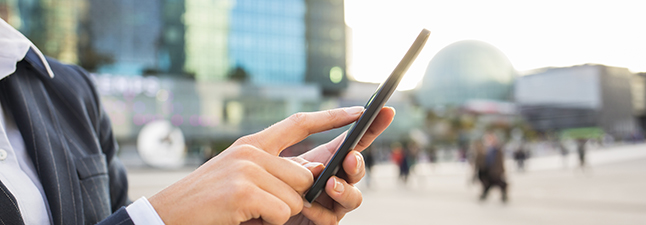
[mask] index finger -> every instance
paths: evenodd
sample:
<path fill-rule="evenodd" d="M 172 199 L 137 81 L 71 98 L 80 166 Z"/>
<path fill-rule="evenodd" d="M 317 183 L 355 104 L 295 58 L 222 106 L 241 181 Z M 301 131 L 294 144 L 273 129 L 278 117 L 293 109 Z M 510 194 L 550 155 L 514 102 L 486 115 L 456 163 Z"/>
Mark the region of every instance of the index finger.
<path fill-rule="evenodd" d="M 395 112 L 394 108 L 388 107 L 383 107 L 366 132 L 360 140 L 353 150 L 360 152 L 369 146 L 392 122 L 394 118 Z M 327 163 L 331 156 L 335 153 L 342 143 L 348 133 L 345 132 L 326 144 L 321 145 L 301 155 L 304 159 L 315 162 Z"/>
<path fill-rule="evenodd" d="M 364 107 L 356 106 L 354 107 L 342 108 L 323 111 L 304 113 L 296 113 L 264 130 L 254 134 L 248 135 L 237 140 L 234 144 L 249 144 L 264 150 L 273 155 L 278 155 L 284 149 L 301 141 L 312 134 L 320 132 L 345 126 L 357 120 L 363 111 Z"/>

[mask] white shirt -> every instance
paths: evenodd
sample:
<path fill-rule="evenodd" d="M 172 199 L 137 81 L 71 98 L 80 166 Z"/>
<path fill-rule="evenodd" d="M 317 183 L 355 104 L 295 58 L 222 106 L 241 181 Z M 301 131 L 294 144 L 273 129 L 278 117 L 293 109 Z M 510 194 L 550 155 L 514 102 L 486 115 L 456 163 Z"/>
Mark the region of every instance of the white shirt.
<path fill-rule="evenodd" d="M 19 209 L 26 225 L 37 224 L 51 224 L 52 221 L 49 208 L 42 185 L 40 182 L 33 164 L 25 149 L 24 141 L 10 113 L 4 113 L 3 107 L 0 103 L 0 180 L 12 194 L 18 203 Z M 0 18 L 0 80 L 14 73 L 18 62 L 24 58 L 30 48 L 39 56 L 48 74 L 53 78 L 54 74 L 44 56 L 36 46 L 23 35 Z M 164 224 L 159 216 L 146 198 L 142 197 L 126 208 L 129 215 L 134 223 L 138 225 L 145 224 Z"/>

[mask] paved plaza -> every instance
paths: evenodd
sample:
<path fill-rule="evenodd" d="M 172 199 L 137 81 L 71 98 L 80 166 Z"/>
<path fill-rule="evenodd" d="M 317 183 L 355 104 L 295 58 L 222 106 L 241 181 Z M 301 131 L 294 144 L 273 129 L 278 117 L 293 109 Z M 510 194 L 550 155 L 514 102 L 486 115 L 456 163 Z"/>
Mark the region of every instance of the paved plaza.
<path fill-rule="evenodd" d="M 374 167 L 369 186 L 366 179 L 357 185 L 363 191 L 364 201 L 360 208 L 346 216 L 341 224 L 589 224 L 646 224 L 646 145 L 630 145 L 592 151 L 588 154 L 589 166 L 583 171 L 576 167 L 576 157 L 572 154 L 564 161 L 560 156 L 544 156 L 531 159 L 528 163 L 527 171 L 523 173 L 517 172 L 510 160 L 508 164 L 509 192 L 510 201 L 504 205 L 500 200 L 500 191 L 494 188 L 485 202 L 477 201 L 480 189 L 477 183 L 472 183 L 469 166 L 461 163 L 442 163 L 434 165 L 422 163 L 415 166 L 407 184 L 404 184 L 397 179 L 397 168 L 391 164 L 380 164 Z M 150 196 L 164 187 L 188 174 L 193 168 L 187 168 L 177 171 L 163 171 L 141 168 L 129 170 L 131 199 L 135 199 L 141 196 Z"/>

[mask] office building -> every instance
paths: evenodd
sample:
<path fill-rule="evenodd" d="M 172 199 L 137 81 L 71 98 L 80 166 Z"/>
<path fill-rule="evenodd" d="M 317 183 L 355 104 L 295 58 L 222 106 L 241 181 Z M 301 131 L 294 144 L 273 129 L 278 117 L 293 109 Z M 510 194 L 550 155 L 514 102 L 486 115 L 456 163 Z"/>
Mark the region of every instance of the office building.
<path fill-rule="evenodd" d="M 185 0 L 185 12 L 183 16 L 185 28 L 185 51 L 186 55 L 184 68 L 187 73 L 194 74 L 197 81 L 221 81 L 225 80 L 229 69 L 228 50 L 229 14 L 234 1 L 226 0 Z"/>
<path fill-rule="evenodd" d="M 516 102 L 524 118 L 535 129 L 539 131 L 558 131 L 570 128 L 600 128 L 606 133 L 621 139 L 631 136 L 639 130 L 635 116 L 644 112 L 643 96 L 640 103 L 632 101 L 636 99 L 634 95 L 644 95 L 644 88 L 643 78 L 636 76 L 627 69 L 607 66 L 587 64 L 565 68 L 549 68 L 538 70 L 528 75 L 518 78 L 514 89 Z"/>
<path fill-rule="evenodd" d="M 346 74 L 346 27 L 344 17 L 344 4 L 343 0 L 331 0 L 327 1 L 315 0 L 305 0 L 307 7 L 307 11 L 305 20 L 306 24 L 307 54 L 307 69 L 305 77 L 306 81 L 320 85 L 324 93 L 335 95 L 349 86 Z"/>
<path fill-rule="evenodd" d="M 175 74 L 185 74 L 184 66 L 186 60 L 185 43 L 186 31 L 184 23 L 182 21 L 185 11 L 185 0 L 162 0 L 161 10 L 162 28 L 158 52 L 158 66 L 157 70 L 162 73 Z"/>
<path fill-rule="evenodd" d="M 79 64 L 93 72 L 132 76 L 156 74 L 194 78 L 198 81 L 218 82 L 228 80 L 233 71 L 244 71 L 247 81 L 255 85 L 267 85 L 304 84 L 321 86 L 322 93 L 337 94 L 347 87 L 346 66 L 346 31 L 343 0 L 316 1 L 292 0 L 150 0 L 133 1 L 67 0 L 55 1 L 33 0 L 17 1 L 13 0 L 3 4 L 1 10 L 13 12 L 22 31 L 36 43 L 48 55 L 68 63 Z"/>
<path fill-rule="evenodd" d="M 78 63 L 78 44 L 77 26 L 79 23 L 80 17 L 85 11 L 85 1 L 69 0 L 50 1 L 28 0 L 9 0 L 4 2 L 0 3 L 0 14 L 7 15 L 8 22 L 17 28 L 35 44 L 44 54 L 58 59 L 63 62 L 70 63 Z"/>
<path fill-rule="evenodd" d="M 633 101 L 637 104 L 642 104 L 642 106 L 646 105 L 646 72 L 642 72 L 636 74 L 638 82 L 634 82 L 635 86 L 639 87 L 635 89 L 639 90 L 638 91 L 633 93 L 633 97 L 634 97 Z M 637 111 L 636 114 L 639 125 L 642 131 L 646 131 L 646 111 L 640 111 L 642 112 Z M 640 88 L 639 89 L 640 84 L 638 83 L 641 83 L 641 93 L 639 92 Z"/>
<path fill-rule="evenodd" d="M 305 3 L 301 0 L 236 0 L 230 12 L 230 23 L 228 49 L 229 63 L 228 68 L 234 69 L 239 68 L 247 72 L 250 83 L 259 84 L 298 84 L 303 83 L 303 77 L 306 67 L 306 56 L 305 23 L 304 19 L 305 11 Z"/>
<path fill-rule="evenodd" d="M 140 75 L 146 70 L 157 68 L 158 47 L 159 39 L 162 33 L 162 21 L 160 9 L 161 9 L 160 1 L 154 0 L 140 0 L 136 1 L 124 0 L 105 1 L 99 0 L 90 0 L 88 10 L 87 20 L 88 22 L 87 30 L 91 45 L 91 49 L 98 53 L 110 58 L 111 63 L 107 63 L 103 65 L 99 65 L 96 72 L 124 75 Z"/>

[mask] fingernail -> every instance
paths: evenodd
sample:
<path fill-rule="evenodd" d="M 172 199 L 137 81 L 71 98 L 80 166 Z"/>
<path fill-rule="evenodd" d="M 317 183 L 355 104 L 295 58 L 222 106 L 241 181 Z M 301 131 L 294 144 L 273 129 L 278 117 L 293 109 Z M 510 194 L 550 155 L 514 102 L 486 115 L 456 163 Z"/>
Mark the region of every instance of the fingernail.
<path fill-rule="evenodd" d="M 303 206 L 306 208 L 311 208 L 312 204 L 303 198 L 302 201 L 303 199 Z"/>
<path fill-rule="evenodd" d="M 334 180 L 335 181 L 334 186 L 333 188 L 335 192 L 340 193 L 342 193 L 344 191 L 344 187 L 342 183 L 338 180 L 340 179 L 335 177 Z"/>
<path fill-rule="evenodd" d="M 361 106 L 356 106 L 352 107 L 348 107 L 343 109 L 347 112 L 345 113 L 347 113 L 351 115 L 360 113 L 365 109 Z"/>
<path fill-rule="evenodd" d="M 356 173 L 360 173 L 358 172 L 361 170 L 362 164 L 362 160 L 363 162 L 361 155 L 360 157 L 360 153 L 355 153 L 355 157 L 357 162 L 356 169 Z"/>
<path fill-rule="evenodd" d="M 310 162 L 303 165 L 303 166 L 312 171 L 313 170 L 317 167 L 321 166 L 325 166 L 321 163 L 317 162 Z"/>

